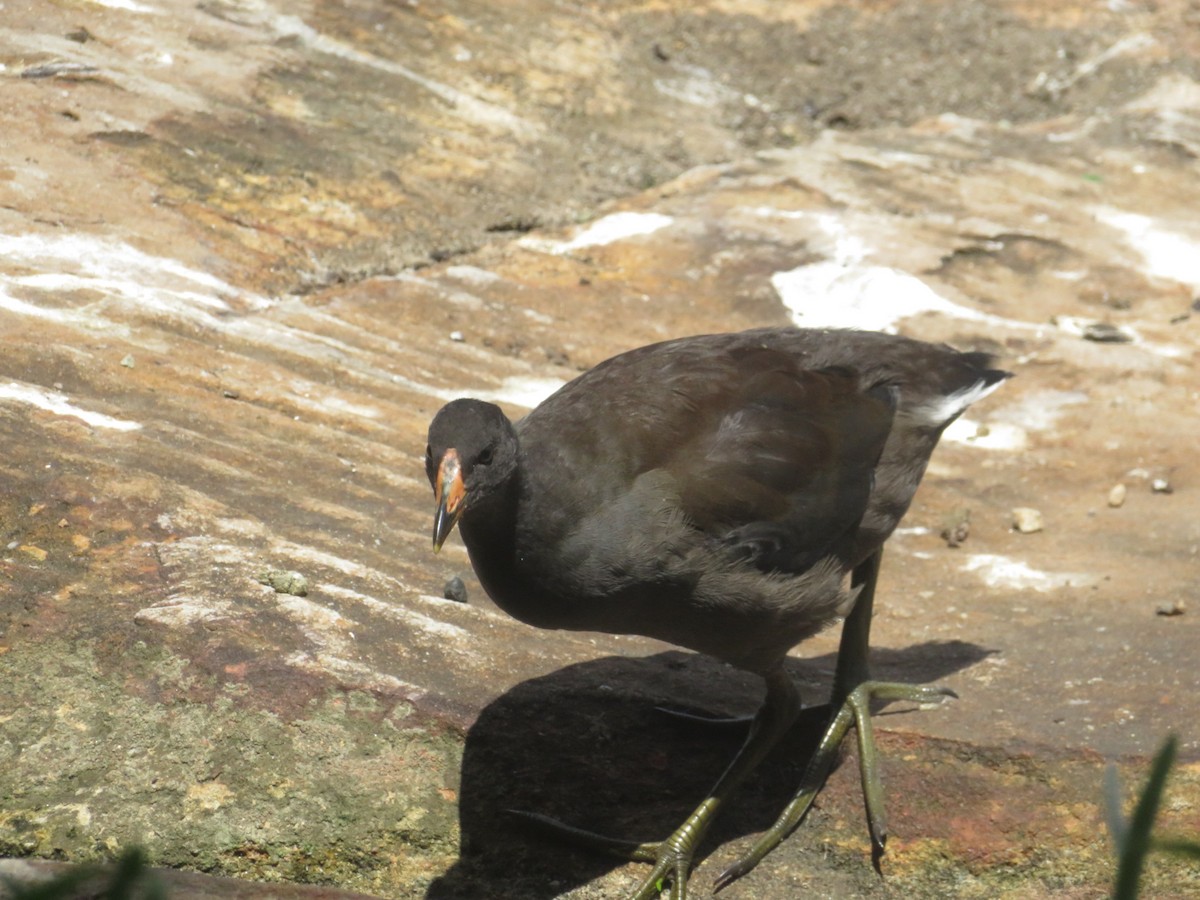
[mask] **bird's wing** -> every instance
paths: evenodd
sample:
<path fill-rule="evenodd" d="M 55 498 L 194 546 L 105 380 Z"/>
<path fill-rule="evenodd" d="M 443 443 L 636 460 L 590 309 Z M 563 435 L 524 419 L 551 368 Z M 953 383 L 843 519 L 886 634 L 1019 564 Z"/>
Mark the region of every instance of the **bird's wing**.
<path fill-rule="evenodd" d="M 665 466 L 679 485 L 682 510 L 689 520 L 765 570 L 801 571 L 850 540 L 871 493 L 874 469 L 892 424 L 895 403 L 886 388 L 863 389 L 857 372 L 844 369 L 807 370 L 798 365 L 790 355 L 773 350 L 759 349 L 731 354 L 738 375 L 735 389 L 714 396 Z"/>
<path fill-rule="evenodd" d="M 663 472 L 674 486 L 670 502 L 691 527 L 729 546 L 762 568 L 798 572 L 829 552 L 853 530 L 867 505 L 873 470 L 892 424 L 894 405 L 886 387 L 865 390 L 857 373 L 846 368 L 806 369 L 795 354 L 756 343 L 714 347 L 679 343 L 646 348 L 615 358 L 567 387 L 519 425 L 523 441 L 538 458 L 530 460 L 532 472 L 557 472 L 556 494 L 564 503 L 556 512 L 554 531 L 570 531 L 615 503 L 627 505 L 626 495 L 663 482 L 643 477 L 648 473 Z"/>

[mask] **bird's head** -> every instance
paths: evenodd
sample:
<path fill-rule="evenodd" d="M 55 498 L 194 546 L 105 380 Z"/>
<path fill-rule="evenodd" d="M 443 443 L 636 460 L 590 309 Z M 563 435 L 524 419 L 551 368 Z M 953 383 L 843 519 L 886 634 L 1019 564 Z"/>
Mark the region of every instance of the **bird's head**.
<path fill-rule="evenodd" d="M 433 530 L 433 548 L 438 551 L 466 510 L 482 505 L 508 483 L 517 466 L 518 439 L 512 424 L 499 407 L 494 404 L 474 399 L 457 399 L 444 406 L 435 416 L 430 426 L 425 461 L 426 474 L 434 491 L 436 506 Z"/>

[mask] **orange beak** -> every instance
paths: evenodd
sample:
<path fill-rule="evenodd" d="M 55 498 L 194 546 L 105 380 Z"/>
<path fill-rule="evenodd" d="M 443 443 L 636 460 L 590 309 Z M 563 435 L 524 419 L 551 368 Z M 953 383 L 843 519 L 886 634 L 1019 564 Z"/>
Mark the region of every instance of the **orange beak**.
<path fill-rule="evenodd" d="M 433 530 L 433 548 L 435 552 L 439 551 L 461 516 L 466 490 L 462 474 L 461 464 L 456 449 L 450 448 L 445 453 L 440 463 L 434 487 L 434 491 L 437 502 Z"/>

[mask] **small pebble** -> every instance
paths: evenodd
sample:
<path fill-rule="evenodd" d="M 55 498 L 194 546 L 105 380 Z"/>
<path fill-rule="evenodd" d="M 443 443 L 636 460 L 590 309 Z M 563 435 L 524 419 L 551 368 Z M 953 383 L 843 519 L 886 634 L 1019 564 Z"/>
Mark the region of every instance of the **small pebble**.
<path fill-rule="evenodd" d="M 277 593 L 303 597 L 307 595 L 307 578 L 302 574 L 296 571 L 266 570 L 259 573 L 256 578 L 259 582 L 270 587 Z"/>
<path fill-rule="evenodd" d="M 1093 322 L 1085 325 L 1082 330 L 1082 337 L 1090 341 L 1104 343 L 1125 343 L 1130 342 L 1134 339 L 1129 333 L 1108 323 L 1100 322 Z"/>
<path fill-rule="evenodd" d="M 1020 507 L 1012 509 L 1013 527 L 1021 533 L 1028 534 L 1043 531 L 1043 520 L 1041 512 L 1037 509 L 1025 507 Z"/>
<path fill-rule="evenodd" d="M 1108 506 L 1114 508 L 1119 508 L 1124 504 L 1127 494 L 1127 489 L 1125 483 L 1118 483 L 1111 488 L 1108 494 Z"/>
<path fill-rule="evenodd" d="M 1173 492 L 1173 488 L 1167 479 L 1163 478 L 1154 478 L 1151 483 L 1152 490 L 1157 493 L 1169 494 Z"/>
<path fill-rule="evenodd" d="M 127 354 L 125 357 L 120 360 L 120 365 L 127 368 L 133 368 L 135 364 L 134 358 L 131 354 Z"/>
<path fill-rule="evenodd" d="M 954 510 L 942 519 L 942 526 L 939 532 L 941 538 L 946 541 L 947 545 L 952 548 L 958 547 L 968 538 L 970 531 L 970 509 L 960 508 Z"/>
<path fill-rule="evenodd" d="M 1086 340 L 1104 343 L 1128 343 L 1136 339 L 1133 332 L 1123 327 L 1114 325 L 1110 323 L 1076 316 L 1053 316 L 1050 321 L 1059 328 L 1068 333 L 1076 335 Z"/>
<path fill-rule="evenodd" d="M 467 589 L 463 580 L 458 576 L 454 576 L 445 583 L 443 591 L 444 598 L 450 600 L 461 603 L 468 603 L 468 598 Z"/>
<path fill-rule="evenodd" d="M 1186 611 L 1186 606 L 1182 599 L 1169 604 L 1160 604 L 1155 611 L 1158 616 L 1171 617 L 1183 615 Z"/>
<path fill-rule="evenodd" d="M 449 340 L 456 342 L 463 342 L 465 339 L 464 335 L 461 331 L 452 331 L 449 335 Z"/>

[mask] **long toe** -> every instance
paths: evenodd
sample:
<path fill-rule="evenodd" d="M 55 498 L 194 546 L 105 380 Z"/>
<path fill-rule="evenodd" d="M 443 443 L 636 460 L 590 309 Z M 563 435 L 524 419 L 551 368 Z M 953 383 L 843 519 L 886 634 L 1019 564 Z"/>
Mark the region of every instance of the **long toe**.
<path fill-rule="evenodd" d="M 535 831 L 561 841 L 596 851 L 625 861 L 644 862 L 655 862 L 659 859 L 661 843 L 656 842 L 643 843 L 616 838 L 570 825 L 552 817 L 530 811 L 509 809 L 507 813 Z"/>

